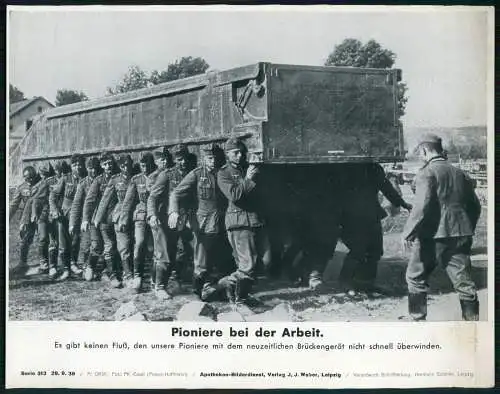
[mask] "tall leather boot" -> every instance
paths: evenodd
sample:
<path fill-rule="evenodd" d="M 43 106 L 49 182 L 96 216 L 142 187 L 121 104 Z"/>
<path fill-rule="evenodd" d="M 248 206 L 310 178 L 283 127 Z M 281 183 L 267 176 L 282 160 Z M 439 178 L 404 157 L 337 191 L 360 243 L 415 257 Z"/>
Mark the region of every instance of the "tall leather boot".
<path fill-rule="evenodd" d="M 140 292 L 142 285 L 142 268 L 141 259 L 137 258 L 134 258 L 133 278 L 132 283 L 132 287 L 136 292 Z"/>
<path fill-rule="evenodd" d="M 205 282 L 205 277 L 204 279 L 203 275 L 194 275 L 193 278 L 192 282 L 193 292 L 195 294 L 199 297 L 201 298 L 201 294 L 202 288 Z"/>
<path fill-rule="evenodd" d="M 468 300 L 464 300 L 460 299 L 460 303 L 462 312 L 462 319 L 465 321 L 478 321 L 479 319 L 479 303 L 477 299 L 472 301 Z"/>
<path fill-rule="evenodd" d="M 411 317 L 414 321 L 422 321 L 426 320 L 427 312 L 427 293 L 409 293 L 408 298 L 408 310 Z"/>
<path fill-rule="evenodd" d="M 85 281 L 91 281 L 94 279 L 96 266 L 97 264 L 97 260 L 98 256 L 92 255 L 88 252 L 84 252 L 83 255 L 84 270 L 83 271 L 83 277 Z"/>

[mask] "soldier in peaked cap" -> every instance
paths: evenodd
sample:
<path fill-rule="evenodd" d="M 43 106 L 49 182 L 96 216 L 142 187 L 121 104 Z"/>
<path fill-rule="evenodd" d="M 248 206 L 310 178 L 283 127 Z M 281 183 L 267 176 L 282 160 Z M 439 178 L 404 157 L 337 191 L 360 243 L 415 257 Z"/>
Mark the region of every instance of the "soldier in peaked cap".
<path fill-rule="evenodd" d="M 257 192 L 258 185 L 256 181 L 258 170 L 254 164 L 245 169 L 243 153 L 247 150 L 245 146 L 239 139 L 231 138 L 225 143 L 225 150 L 228 161 L 217 173 L 217 182 L 221 191 L 228 200 L 228 205 L 225 216 L 225 225 L 229 241 L 232 247 L 237 266 L 236 271 L 220 280 L 219 284 L 226 288 L 226 292 L 230 301 L 243 302 L 250 301 L 249 294 L 255 278 L 255 271 L 258 261 L 263 255 L 266 249 L 266 239 L 264 229 L 264 222 L 261 216 L 261 206 Z"/>
<path fill-rule="evenodd" d="M 125 285 L 130 287 L 133 278 L 132 267 L 132 229 L 120 224 L 120 217 L 122 213 L 122 206 L 132 174 L 132 160 L 130 155 L 121 155 L 118 159 L 118 164 L 120 169 L 120 173 L 112 176 L 107 184 L 96 212 L 94 223 L 96 227 L 101 226 L 101 230 L 104 242 L 104 255 L 106 262 L 106 267 L 107 275 L 111 282 L 112 287 L 119 288 Z M 121 264 L 121 268 L 116 262 L 119 253 Z"/>
<path fill-rule="evenodd" d="M 81 232 L 81 228 L 84 202 L 87 194 L 93 181 L 99 174 L 101 170 L 99 159 L 95 157 L 88 158 L 86 165 L 87 176 L 78 183 L 71 207 L 69 222 L 69 234 L 73 237 L 78 233 L 81 238 L 80 249 L 82 257 L 82 264 L 84 269 L 83 276 L 85 280 L 89 281 L 94 279 L 94 272 L 97 267 L 98 261 L 102 256 L 103 242 L 100 233 L 91 222 L 89 231 Z"/>
<path fill-rule="evenodd" d="M 70 234 L 69 227 L 70 214 L 72 205 L 78 184 L 85 175 L 85 165 L 83 156 L 76 154 L 71 157 L 71 173 L 62 175 L 50 193 L 49 198 L 49 203 L 50 217 L 56 222 L 58 229 L 58 235 L 59 255 L 58 253 L 59 264 L 63 270 L 62 275 L 57 279 L 62 280 L 68 279 L 71 273 L 79 276 L 82 272 L 81 268 L 77 265 L 80 243 L 79 233 Z M 58 273 L 54 266 L 49 269 L 49 276 L 53 277 Z"/>
<path fill-rule="evenodd" d="M 217 291 L 216 284 L 219 279 L 214 277 L 221 269 L 216 265 L 222 262 L 225 256 L 221 255 L 224 231 L 223 216 L 227 203 L 217 184 L 217 147 L 209 145 L 202 148 L 203 164 L 189 173 L 171 193 L 169 203 L 169 229 L 177 229 L 179 217 L 179 212 L 186 201 L 194 202 L 198 209 L 192 220 L 192 228 L 194 236 L 194 258 L 193 291 L 204 301 L 209 301 Z"/>
<path fill-rule="evenodd" d="M 443 150 L 441 138 L 433 134 L 423 135 L 417 147 L 420 157 L 424 164 L 417 174 L 415 190 L 415 203 L 403 231 L 403 239 L 406 247 L 410 249 L 411 253 L 406 273 L 409 294 L 408 299 L 409 314 L 413 320 L 425 320 L 427 313 L 428 278 L 438 264 L 444 268 L 458 294 L 464 320 L 479 320 L 479 305 L 475 285 L 471 278 L 471 264 L 470 255 L 473 235 L 480 214 L 481 208 L 471 180 L 463 171 L 450 164 L 442 154 Z"/>
<path fill-rule="evenodd" d="M 140 163 L 141 173 L 131 178 L 121 209 L 119 224 L 120 228 L 134 228 L 134 237 L 135 241 L 133 255 L 133 279 L 132 286 L 137 293 L 141 290 L 144 273 L 144 269 L 147 251 L 152 248 L 153 240 L 151 229 L 146 219 L 147 213 L 147 201 L 149 196 L 150 184 L 150 177 L 156 169 L 153 154 L 147 152 L 141 156 Z"/>

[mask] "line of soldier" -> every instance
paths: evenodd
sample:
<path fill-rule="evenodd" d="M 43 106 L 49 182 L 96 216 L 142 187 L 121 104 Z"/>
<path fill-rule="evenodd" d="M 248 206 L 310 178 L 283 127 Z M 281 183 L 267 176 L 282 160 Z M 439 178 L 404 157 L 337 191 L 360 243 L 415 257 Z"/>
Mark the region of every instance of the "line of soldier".
<path fill-rule="evenodd" d="M 309 170 L 297 167 L 292 171 L 275 173 L 270 169 L 259 174 L 258 166 L 246 162 L 246 148 L 240 140 L 231 137 L 225 144 L 225 159 L 216 145 L 202 148 L 202 165 L 191 171 L 190 153 L 184 144 L 174 148 L 175 165 L 170 168 L 168 149 L 143 154 L 140 160 L 140 174 L 133 176 L 132 158 L 128 155 L 119 156 L 117 164 L 111 154 L 104 153 L 99 160 L 90 157 L 86 164 L 88 174 L 85 178 L 83 157 L 75 154 L 71 159 L 71 174 L 65 174 L 61 164 L 56 165 L 56 175 L 52 174 L 49 164 L 39 169 L 42 179 L 38 180 L 34 167 L 27 167 L 23 174 L 25 179 L 11 203 L 11 217 L 23 197 L 27 200 L 21 220 L 21 263 L 17 269 L 23 273 L 27 271 L 27 250 L 38 227 L 39 237 L 40 269 L 54 279 L 64 280 L 70 276 L 83 274 L 84 280 L 105 279 L 115 288 L 125 286 L 140 291 L 143 285 L 145 259 L 149 252 L 154 251 L 151 275 L 156 296 L 169 300 L 179 289 L 179 274 L 186 269 L 185 259 L 179 256 L 179 244 L 188 255 L 192 235 L 194 243 L 193 291 L 203 300 L 209 301 L 222 293 L 232 302 L 248 302 L 260 266 L 270 275 L 273 261 L 279 260 L 291 263 L 300 254 L 305 265 L 292 272 L 292 279 L 301 282 L 306 278 L 311 289 L 318 289 L 322 284 L 322 273 L 340 237 L 349 249 L 338 278 L 347 294 L 353 296 L 360 292 L 378 291 L 375 282 L 378 262 L 383 254 L 381 221 L 386 214 L 381 208 L 378 197 L 381 192 L 394 206 L 412 210 L 387 178 L 379 164 L 315 167 L 314 178 Z M 413 317 L 417 301 L 422 304 L 423 297 L 414 295 L 414 258 L 410 262 L 407 278 L 410 290 L 409 309 Z M 83 271 L 78 264 L 78 245 L 83 251 Z M 58 272 L 54 252 L 58 248 L 58 261 L 63 271 Z M 472 286 L 469 279 L 467 297 L 472 299 Z M 262 200 L 262 190 L 267 191 L 266 205 Z M 274 214 L 266 216 L 265 207 Z"/>

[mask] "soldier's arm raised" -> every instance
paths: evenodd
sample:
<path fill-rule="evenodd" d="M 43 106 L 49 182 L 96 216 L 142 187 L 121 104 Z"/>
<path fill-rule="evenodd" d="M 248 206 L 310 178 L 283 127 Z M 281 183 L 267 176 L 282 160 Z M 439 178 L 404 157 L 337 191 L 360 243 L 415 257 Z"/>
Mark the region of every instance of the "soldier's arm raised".
<path fill-rule="evenodd" d="M 247 195 L 254 189 L 256 185 L 254 181 L 248 178 L 238 179 L 234 179 L 231 174 L 223 170 L 220 170 L 217 175 L 217 181 L 220 189 L 227 199 L 233 202 L 237 202 Z"/>

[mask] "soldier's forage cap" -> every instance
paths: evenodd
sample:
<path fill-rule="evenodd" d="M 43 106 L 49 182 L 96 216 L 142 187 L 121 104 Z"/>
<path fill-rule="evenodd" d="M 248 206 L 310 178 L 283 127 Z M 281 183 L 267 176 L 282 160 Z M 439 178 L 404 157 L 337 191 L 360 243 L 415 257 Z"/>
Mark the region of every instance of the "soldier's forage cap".
<path fill-rule="evenodd" d="M 434 134 L 430 133 L 426 133 L 421 136 L 414 150 L 416 152 L 422 144 L 429 143 L 439 145 L 443 144 L 442 143 L 442 139 L 438 136 Z"/>
<path fill-rule="evenodd" d="M 99 159 L 95 157 L 91 157 L 87 160 L 86 167 L 89 168 L 94 168 L 94 169 L 99 167 L 100 163 L 99 164 Z"/>
<path fill-rule="evenodd" d="M 113 155 L 107 152 L 105 154 L 104 152 L 100 158 L 100 162 L 103 163 L 109 161 L 114 161 Z"/>
<path fill-rule="evenodd" d="M 78 163 L 83 163 L 84 161 L 84 157 L 79 154 L 73 154 L 70 160 L 71 164 Z"/>
<path fill-rule="evenodd" d="M 244 144 L 237 138 L 233 137 L 229 139 L 228 139 L 225 144 L 225 150 L 228 151 L 234 150 L 237 149 L 241 150 L 244 148 Z"/>
<path fill-rule="evenodd" d="M 183 144 L 178 144 L 180 145 L 175 146 L 174 151 L 174 156 L 177 157 L 186 157 L 190 154 L 189 153 L 187 146 Z"/>
<path fill-rule="evenodd" d="M 154 151 L 154 158 L 157 159 L 166 159 L 168 157 L 167 152 L 163 149 L 158 150 Z"/>
<path fill-rule="evenodd" d="M 216 155 L 218 148 L 216 145 L 210 144 L 212 145 L 206 145 L 201 148 L 201 152 L 205 155 Z"/>
<path fill-rule="evenodd" d="M 141 163 L 152 163 L 154 160 L 153 154 L 149 152 L 146 152 L 142 154 L 140 160 Z"/>
<path fill-rule="evenodd" d="M 130 155 L 126 154 L 122 154 L 124 155 L 120 155 L 118 159 L 118 163 L 121 167 L 123 165 L 127 165 L 132 164 L 132 160 Z"/>

